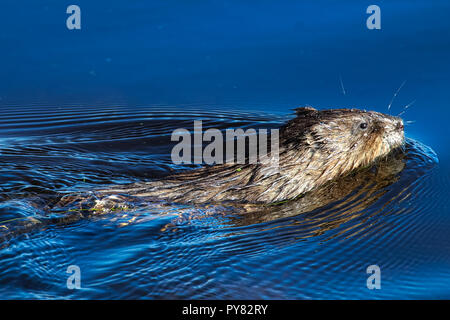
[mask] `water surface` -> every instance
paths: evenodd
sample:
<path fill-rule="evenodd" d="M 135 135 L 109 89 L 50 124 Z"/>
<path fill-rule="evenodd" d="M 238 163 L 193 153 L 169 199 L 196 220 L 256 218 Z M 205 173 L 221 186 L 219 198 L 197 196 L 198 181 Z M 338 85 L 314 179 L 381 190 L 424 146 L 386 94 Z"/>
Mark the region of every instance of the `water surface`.
<path fill-rule="evenodd" d="M 192 128 L 194 120 L 203 120 L 204 128 L 276 128 L 292 116 L 293 107 L 309 104 L 318 108 L 355 107 L 397 114 L 414 101 L 402 116 L 411 123 L 405 128 L 408 139 L 406 166 L 393 180 L 373 193 L 363 188 L 312 212 L 283 214 L 281 209 L 275 219 L 255 217 L 245 219 L 225 214 L 205 215 L 200 211 L 180 206 L 165 214 L 151 207 L 81 220 L 65 225 L 50 224 L 6 239 L 0 243 L 0 299 L 60 298 L 99 299 L 114 298 L 228 298 L 323 299 L 338 298 L 369 299 L 450 298 L 450 211 L 448 192 L 450 186 L 449 119 L 450 83 L 450 40 L 449 4 L 445 1 L 381 1 L 382 30 L 367 31 L 365 9 L 372 3 L 323 1 L 299 2 L 200 1 L 192 4 L 184 1 L 77 1 L 82 10 L 82 30 L 70 31 L 65 28 L 65 4 L 50 0 L 22 2 L 5 0 L 0 11 L 0 222 L 43 214 L 42 209 L 34 200 L 61 194 L 95 189 L 109 185 L 156 179 L 192 166 L 176 166 L 170 160 L 170 133 L 177 128 Z M 381 290 L 366 289 L 366 267 L 376 263 L 382 270 Z M 66 289 L 68 265 L 79 265 L 82 273 L 82 290 Z M 184 218 L 192 214 L 199 219 L 173 221 L 180 212 Z M 388 105 L 401 83 L 405 83 L 388 110 Z"/>

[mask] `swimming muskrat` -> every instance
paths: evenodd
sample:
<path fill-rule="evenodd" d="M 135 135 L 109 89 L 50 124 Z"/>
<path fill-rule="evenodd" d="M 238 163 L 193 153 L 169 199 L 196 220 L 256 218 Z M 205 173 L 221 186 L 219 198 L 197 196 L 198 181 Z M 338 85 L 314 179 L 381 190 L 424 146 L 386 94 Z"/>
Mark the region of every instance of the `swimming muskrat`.
<path fill-rule="evenodd" d="M 175 174 L 162 180 L 114 187 L 98 191 L 97 195 L 103 198 L 96 203 L 98 208 L 112 206 L 106 202 L 121 201 L 115 196 L 106 199 L 102 196 L 124 194 L 142 198 L 160 199 L 178 203 L 211 203 L 224 202 L 268 204 L 294 199 L 331 181 L 347 174 L 357 169 L 369 166 L 404 144 L 404 126 L 401 118 L 376 112 L 350 109 L 317 110 L 311 107 L 296 108 L 296 117 L 285 124 L 280 130 L 279 161 L 245 165 L 231 164 L 221 164 Z"/>
<path fill-rule="evenodd" d="M 161 180 L 110 187 L 106 189 L 75 194 L 68 194 L 49 199 L 38 197 L 31 204 L 41 212 L 29 217 L 15 219 L 7 224 L 0 223 L 0 239 L 50 224 L 66 224 L 103 213 L 152 205 L 153 211 L 164 212 L 171 203 L 190 204 L 192 208 L 200 208 L 200 212 L 212 203 L 212 214 L 224 209 L 228 212 L 228 208 L 237 209 L 239 214 L 245 213 L 248 218 L 238 223 L 248 223 L 272 220 L 276 218 L 310 211 L 342 198 L 361 186 L 360 181 L 365 181 L 369 185 L 376 185 L 374 192 L 394 182 L 398 174 L 403 168 L 405 160 L 401 157 L 404 140 L 403 122 L 400 118 L 375 112 L 350 109 L 317 110 L 310 107 L 296 108 L 296 117 L 285 124 L 280 130 L 279 161 L 254 164 L 221 164 L 175 174 Z M 176 211 L 182 216 L 184 209 L 176 207 Z"/>

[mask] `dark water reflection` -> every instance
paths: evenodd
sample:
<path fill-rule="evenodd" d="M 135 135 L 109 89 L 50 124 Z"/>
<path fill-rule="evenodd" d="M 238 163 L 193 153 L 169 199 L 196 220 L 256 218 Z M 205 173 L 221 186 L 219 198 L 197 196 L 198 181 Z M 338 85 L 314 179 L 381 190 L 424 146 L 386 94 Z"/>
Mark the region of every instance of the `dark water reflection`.
<path fill-rule="evenodd" d="M 129 211 L 92 217 L 61 225 L 49 223 L 5 239 L 0 250 L 0 294 L 2 298 L 317 298 L 435 298 L 448 296 L 450 244 L 447 234 L 448 174 L 439 166 L 436 153 L 419 142 L 408 139 L 405 155 L 398 154 L 390 160 L 379 164 L 377 170 L 368 170 L 346 178 L 332 186 L 293 202 L 243 215 L 222 207 L 196 208 L 185 206 L 141 206 Z M 6 110 L 2 119 L 8 119 L 0 149 L 2 199 L 0 203 L 2 226 L 11 226 L 12 220 L 32 216 L 37 217 L 46 214 L 29 199 L 98 188 L 100 185 L 131 182 L 158 178 L 184 167 L 171 165 L 170 156 L 170 132 L 179 127 L 192 128 L 194 119 L 203 119 L 204 127 L 229 128 L 272 128 L 278 126 L 292 115 L 212 110 L 206 112 L 192 107 L 181 112 L 169 107 L 135 108 L 132 113 L 127 107 L 50 110 L 37 116 L 30 110 L 19 113 Z M 382 290 L 372 292 L 366 288 L 366 266 L 378 264 L 382 271 Z M 82 272 L 82 290 L 70 291 L 66 287 L 68 265 L 79 265 Z"/>

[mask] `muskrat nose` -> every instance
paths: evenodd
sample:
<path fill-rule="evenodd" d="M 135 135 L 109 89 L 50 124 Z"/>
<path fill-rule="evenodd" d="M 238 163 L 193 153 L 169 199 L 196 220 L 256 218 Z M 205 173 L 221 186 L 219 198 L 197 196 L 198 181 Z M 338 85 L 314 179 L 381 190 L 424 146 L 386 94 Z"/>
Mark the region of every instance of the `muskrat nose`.
<path fill-rule="evenodd" d="M 398 121 L 396 124 L 396 129 L 399 130 L 403 130 L 404 126 L 402 121 Z"/>

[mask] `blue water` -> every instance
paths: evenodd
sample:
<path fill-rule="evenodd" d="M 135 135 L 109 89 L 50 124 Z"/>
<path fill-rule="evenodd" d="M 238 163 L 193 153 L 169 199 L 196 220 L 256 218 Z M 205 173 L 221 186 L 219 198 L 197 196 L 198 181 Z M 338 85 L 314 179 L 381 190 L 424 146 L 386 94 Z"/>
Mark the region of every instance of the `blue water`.
<path fill-rule="evenodd" d="M 449 120 L 450 82 L 450 4 L 446 1 L 376 1 L 381 9 L 381 30 L 367 30 L 365 23 L 367 6 L 375 3 L 362 1 L 114 1 L 77 1 L 82 13 L 82 29 L 70 31 L 65 26 L 67 1 L 3 1 L 0 13 L 0 222 L 42 213 L 32 200 L 59 193 L 92 190 L 106 185 L 156 179 L 186 167 L 174 166 L 170 159 L 170 133 L 177 128 L 190 128 L 196 118 L 218 128 L 276 127 L 292 117 L 292 108 L 307 104 L 319 108 L 354 107 L 398 114 L 414 101 L 402 116 L 408 123 L 405 135 L 411 139 L 407 164 L 396 182 L 384 188 L 383 195 L 356 211 L 366 198 L 343 199 L 322 209 L 263 222 L 239 224 L 225 215 L 179 223 L 175 228 L 161 231 L 185 207 L 165 216 L 147 208 L 93 218 L 64 225 L 50 225 L 11 237 L 0 243 L 0 299 L 71 298 L 84 299 L 133 298 L 231 298 L 322 299 L 337 298 L 370 299 L 450 298 L 450 203 L 448 199 L 450 183 Z M 368 290 L 366 267 L 373 264 L 381 266 L 381 290 Z M 82 275 L 80 291 L 66 288 L 68 265 L 79 265 Z"/>

